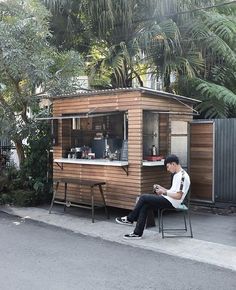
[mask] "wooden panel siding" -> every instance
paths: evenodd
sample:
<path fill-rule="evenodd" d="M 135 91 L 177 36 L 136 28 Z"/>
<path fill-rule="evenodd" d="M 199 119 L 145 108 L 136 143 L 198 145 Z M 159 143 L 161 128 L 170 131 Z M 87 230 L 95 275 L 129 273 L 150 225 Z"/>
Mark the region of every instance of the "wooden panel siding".
<path fill-rule="evenodd" d="M 160 114 L 159 119 L 159 154 L 165 156 L 168 154 L 169 142 L 169 138 L 168 138 L 170 130 L 169 129 L 169 115 L 167 114 Z"/>
<path fill-rule="evenodd" d="M 208 201 L 212 201 L 212 194 L 213 190 L 212 186 L 213 174 L 213 123 L 191 123 L 190 146 L 190 173 L 192 186 L 191 187 L 191 191 L 192 199 Z"/>
<path fill-rule="evenodd" d="M 160 111 L 166 111 L 177 112 L 192 113 L 191 106 L 189 107 L 191 108 L 187 107 L 180 103 L 175 101 L 176 100 L 167 99 L 163 97 L 158 98 L 153 98 L 143 97 L 142 100 L 142 105 L 143 109 L 153 110 Z"/>
<path fill-rule="evenodd" d="M 142 193 L 145 193 L 152 192 L 153 186 L 154 183 L 160 184 L 165 187 L 169 188 L 171 179 L 170 178 L 170 173 L 169 175 L 163 165 L 162 167 L 143 167 L 142 170 L 141 189 Z"/>
<path fill-rule="evenodd" d="M 115 110 L 127 110 L 131 105 L 138 108 L 141 106 L 139 105 L 140 95 L 136 92 L 124 94 L 119 95 L 119 99 L 117 99 L 117 96 L 109 95 L 102 96 L 100 95 L 96 96 L 84 97 L 81 96 L 77 98 L 66 98 L 58 100 L 54 100 L 53 105 L 53 110 L 54 114 L 67 114 L 72 113 L 87 112 L 98 107 L 100 112 L 102 108 L 112 107 L 114 111 Z"/>
<path fill-rule="evenodd" d="M 140 186 L 139 181 L 136 177 L 140 175 L 140 169 L 135 166 L 130 166 L 129 171 L 129 175 L 128 177 L 121 167 L 117 167 L 103 166 L 81 165 L 63 164 L 63 171 L 56 165 L 54 165 L 54 177 L 72 177 L 84 179 L 89 179 L 89 176 L 93 176 L 94 179 L 99 180 L 104 180 L 108 183 L 105 187 L 105 195 L 106 201 L 108 206 L 118 206 L 118 204 L 125 208 L 130 208 L 134 205 L 137 195 L 140 191 Z M 86 187 L 72 186 L 68 190 L 68 198 L 72 201 L 77 202 L 81 202 L 90 201 L 89 195 L 90 193 Z M 64 194 L 64 188 L 60 186 L 59 191 L 58 197 L 63 198 Z M 96 193 L 96 200 L 101 202 L 100 195 L 98 191 Z M 126 195 L 125 204 L 129 200 L 128 205 L 130 206 L 126 207 L 123 200 Z M 114 202 L 114 196 L 116 197 Z"/>

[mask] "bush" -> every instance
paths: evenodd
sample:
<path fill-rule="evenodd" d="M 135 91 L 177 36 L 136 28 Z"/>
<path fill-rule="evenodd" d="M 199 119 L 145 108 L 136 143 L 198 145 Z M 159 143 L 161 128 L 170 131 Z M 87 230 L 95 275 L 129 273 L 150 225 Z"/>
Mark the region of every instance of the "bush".
<path fill-rule="evenodd" d="M 29 206 L 35 206 L 39 204 L 40 200 L 39 201 L 39 196 L 37 192 L 30 190 L 24 190 L 18 189 L 20 190 L 15 190 L 13 194 L 14 194 L 13 200 L 13 204 L 17 206 L 24 206 L 22 207 Z"/>
<path fill-rule="evenodd" d="M 41 204 L 50 202 L 52 195 L 52 155 L 50 155 L 50 127 L 48 123 L 42 123 L 40 122 L 29 135 L 27 141 L 27 145 L 24 146 L 25 152 L 25 159 L 18 171 L 13 165 L 0 172 L 0 204 L 11 204 L 19 206 L 35 206 Z"/>
<path fill-rule="evenodd" d="M 5 189 L 8 185 L 8 180 L 7 176 L 1 175 L 0 178 L 0 192 L 4 191 Z"/>
<path fill-rule="evenodd" d="M 47 123 L 41 122 L 36 125 L 35 130 L 32 130 L 28 137 L 27 142 L 25 149 L 26 158 L 21 166 L 20 170 L 18 173 L 17 177 L 14 181 L 14 187 L 18 189 L 22 189 L 34 192 L 37 197 L 38 203 L 45 203 L 50 201 L 52 197 L 52 157 L 50 154 L 51 143 L 50 140 L 50 125 Z"/>
<path fill-rule="evenodd" d="M 0 204 L 10 204 L 18 206 L 36 206 L 40 204 L 49 203 L 52 197 L 52 182 L 51 180 L 43 182 L 39 177 L 39 179 L 25 178 L 23 179 L 20 171 L 15 172 L 14 170 L 9 171 L 5 170 L 7 171 L 1 172 L 0 179 Z"/>
<path fill-rule="evenodd" d="M 12 194 L 6 193 L 1 193 L 0 196 L 0 203 L 1 205 L 8 204 L 12 204 L 14 199 L 14 195 L 13 197 Z"/>
<path fill-rule="evenodd" d="M 15 189 L 15 190 L 3 192 L 0 193 L 0 205 L 10 204 L 11 205 L 26 207 L 29 206 L 37 206 L 37 205 L 46 203 L 50 202 L 52 197 L 52 193 L 49 193 L 49 191 L 45 192 L 40 192 L 42 193 L 33 190 L 27 189 Z"/>

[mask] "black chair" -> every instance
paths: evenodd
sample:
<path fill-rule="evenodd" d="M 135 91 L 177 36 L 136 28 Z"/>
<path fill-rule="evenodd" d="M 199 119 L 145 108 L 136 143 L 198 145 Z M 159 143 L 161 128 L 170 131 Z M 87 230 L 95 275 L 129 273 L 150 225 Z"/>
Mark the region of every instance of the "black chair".
<path fill-rule="evenodd" d="M 158 218 L 159 230 L 162 234 L 162 238 L 186 237 L 190 237 L 193 238 L 193 234 L 191 222 L 190 211 L 190 189 L 181 205 L 177 208 L 167 208 L 159 209 L 158 212 Z M 167 211 L 173 211 L 181 213 L 183 213 L 184 224 L 184 228 L 164 228 L 164 217 L 163 213 Z M 189 225 L 189 229 L 190 233 L 191 234 L 187 235 L 188 230 L 186 218 L 187 217 Z M 165 235 L 165 233 L 170 233 L 170 232 L 174 234 Z M 179 234 L 183 232 L 187 233 L 185 234 Z"/>

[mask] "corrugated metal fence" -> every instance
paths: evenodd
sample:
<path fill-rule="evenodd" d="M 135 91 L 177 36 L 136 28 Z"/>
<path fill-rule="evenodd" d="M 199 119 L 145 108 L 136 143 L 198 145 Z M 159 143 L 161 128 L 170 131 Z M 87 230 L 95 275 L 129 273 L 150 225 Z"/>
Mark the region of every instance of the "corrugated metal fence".
<path fill-rule="evenodd" d="M 222 202 L 236 203 L 236 119 L 214 119 L 215 125 L 215 179 L 214 177 L 215 182 L 214 186 L 215 190 L 215 201 Z"/>

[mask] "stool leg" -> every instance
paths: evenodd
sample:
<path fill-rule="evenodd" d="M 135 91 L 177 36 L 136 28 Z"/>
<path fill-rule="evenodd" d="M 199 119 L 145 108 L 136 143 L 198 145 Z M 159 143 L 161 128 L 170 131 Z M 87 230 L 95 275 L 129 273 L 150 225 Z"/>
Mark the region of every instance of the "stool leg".
<path fill-rule="evenodd" d="M 102 185 L 99 185 L 99 189 L 103 200 L 105 211 L 106 216 L 107 214 L 107 219 L 109 219 L 109 215 L 106 204 L 104 195 L 102 187 Z"/>
<path fill-rule="evenodd" d="M 58 189 L 59 185 L 59 182 L 56 183 L 56 188 L 54 192 L 53 191 L 53 196 L 49 210 L 49 214 L 51 214 L 51 212 L 54 202 Z"/>
<path fill-rule="evenodd" d="M 92 213 L 92 223 L 94 223 L 94 194 L 93 185 L 91 188 L 91 199 Z"/>
<path fill-rule="evenodd" d="M 64 193 L 64 203 L 65 201 L 64 208 L 64 213 L 66 210 L 67 196 L 67 182 L 65 182 Z"/>

